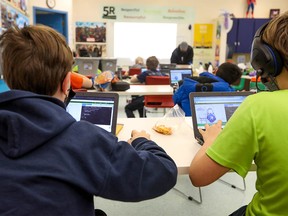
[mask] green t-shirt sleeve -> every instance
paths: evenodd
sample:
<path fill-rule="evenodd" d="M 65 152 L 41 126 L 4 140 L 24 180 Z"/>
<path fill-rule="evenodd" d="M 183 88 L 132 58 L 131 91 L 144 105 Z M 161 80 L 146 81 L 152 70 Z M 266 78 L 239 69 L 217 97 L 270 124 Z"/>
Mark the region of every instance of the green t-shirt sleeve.
<path fill-rule="evenodd" d="M 247 174 L 253 161 L 255 155 L 258 151 L 257 135 L 256 134 L 255 124 L 253 120 L 253 109 L 251 109 L 251 99 L 248 97 L 237 109 L 215 141 L 207 150 L 206 153 L 210 158 L 221 165 L 232 169 L 244 178 Z"/>

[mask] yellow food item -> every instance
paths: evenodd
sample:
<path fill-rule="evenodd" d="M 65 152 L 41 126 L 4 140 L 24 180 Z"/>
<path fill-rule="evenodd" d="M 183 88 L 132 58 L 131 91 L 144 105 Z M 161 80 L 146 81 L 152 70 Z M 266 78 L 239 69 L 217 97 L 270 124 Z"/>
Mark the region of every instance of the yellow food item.
<path fill-rule="evenodd" d="M 171 127 L 167 127 L 164 125 L 156 125 L 152 128 L 157 132 L 165 135 L 171 135 L 172 133 L 172 129 Z"/>

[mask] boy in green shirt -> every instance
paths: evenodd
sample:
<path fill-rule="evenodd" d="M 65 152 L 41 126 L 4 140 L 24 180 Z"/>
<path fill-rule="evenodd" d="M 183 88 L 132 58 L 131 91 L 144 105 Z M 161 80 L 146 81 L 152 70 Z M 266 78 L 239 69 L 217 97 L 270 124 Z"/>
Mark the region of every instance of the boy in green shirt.
<path fill-rule="evenodd" d="M 257 70 L 262 80 L 272 92 L 264 92 L 249 96 L 236 111 L 230 119 L 223 130 L 221 128 L 221 121 L 212 126 L 206 125 L 205 130 L 200 131 L 203 136 L 205 142 L 191 163 L 189 176 L 193 185 L 198 186 L 205 186 L 215 181 L 231 169 L 238 173 L 240 176 L 245 177 L 250 169 L 253 159 L 257 167 L 257 176 L 256 187 L 257 191 L 252 200 L 248 205 L 242 207 L 230 215 L 237 216 L 288 215 L 288 186 L 287 182 L 288 178 L 288 137 L 287 128 L 288 116 L 287 112 L 288 108 L 288 24 L 288 11 L 268 22 L 268 26 L 263 26 L 256 34 L 253 42 L 252 49 L 251 64 Z"/>

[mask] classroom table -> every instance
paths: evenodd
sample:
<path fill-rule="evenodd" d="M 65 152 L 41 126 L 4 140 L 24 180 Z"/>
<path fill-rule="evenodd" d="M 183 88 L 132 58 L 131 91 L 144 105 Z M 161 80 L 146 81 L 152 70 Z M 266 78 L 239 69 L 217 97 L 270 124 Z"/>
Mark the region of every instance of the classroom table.
<path fill-rule="evenodd" d="M 120 95 L 118 96 L 122 96 L 141 95 L 173 95 L 173 88 L 169 85 L 130 85 L 130 89 L 129 89 L 125 91 L 103 91 L 106 92 L 114 92 L 118 94 Z M 90 92 L 97 91 L 95 90 L 87 90 Z"/>
<path fill-rule="evenodd" d="M 201 147 L 197 142 L 194 137 L 192 126 L 192 121 L 191 117 L 186 117 L 180 127 L 170 135 L 166 135 L 160 134 L 153 130 L 153 126 L 158 122 L 156 121 L 162 121 L 161 117 L 153 118 L 120 118 L 117 120 L 118 124 L 124 124 L 121 130 L 118 135 L 119 140 L 127 140 L 131 137 L 131 132 L 133 129 L 138 130 L 145 130 L 151 135 L 151 139 L 164 149 L 168 155 L 172 157 L 176 164 L 178 168 L 178 174 L 188 174 L 190 164 L 194 156 Z"/>
<path fill-rule="evenodd" d="M 178 129 L 171 134 L 173 135 L 166 135 L 160 134 L 153 130 L 153 126 L 159 121 L 163 121 L 163 118 L 156 117 L 152 118 L 118 118 L 117 123 L 119 124 L 123 124 L 123 127 L 117 136 L 118 136 L 119 140 L 123 140 L 127 141 L 130 137 L 133 129 L 141 131 L 141 130 L 145 130 L 151 135 L 151 139 L 164 149 L 169 156 L 174 160 L 177 166 L 179 175 L 189 174 L 189 170 L 190 164 L 195 155 L 201 147 L 195 139 L 193 130 L 192 121 L 191 117 L 185 117 L 185 119 Z M 250 171 L 255 171 L 257 166 L 253 163 L 251 167 Z"/>

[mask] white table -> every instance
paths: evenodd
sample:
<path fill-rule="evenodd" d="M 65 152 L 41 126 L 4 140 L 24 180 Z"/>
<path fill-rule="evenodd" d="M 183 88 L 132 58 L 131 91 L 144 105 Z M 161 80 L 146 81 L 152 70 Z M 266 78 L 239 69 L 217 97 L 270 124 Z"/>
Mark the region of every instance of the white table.
<path fill-rule="evenodd" d="M 192 160 L 195 155 L 201 147 L 195 140 L 193 131 L 192 126 L 192 120 L 190 117 L 186 117 L 185 120 L 179 128 L 171 135 L 163 135 L 158 133 L 152 129 L 155 123 L 162 118 L 120 118 L 117 120 L 118 124 L 123 122 L 124 126 L 118 135 L 119 140 L 124 140 L 126 141 L 130 138 L 132 129 L 139 130 L 145 130 L 151 135 L 151 139 L 164 149 L 168 155 L 172 157 L 176 164 L 178 168 L 178 174 L 189 174 L 189 167 Z"/>
<path fill-rule="evenodd" d="M 181 127 L 177 130 L 171 135 L 163 135 L 158 133 L 152 129 L 156 122 L 162 119 L 160 118 L 118 118 L 117 122 L 124 124 L 124 126 L 118 135 L 119 140 L 124 140 L 126 141 L 130 138 L 132 130 L 145 130 L 151 135 L 151 139 L 164 149 L 169 156 L 174 160 L 177 166 L 179 175 L 189 174 L 189 170 L 190 164 L 192 160 L 200 148 L 201 147 L 197 142 L 194 137 L 194 135 L 191 117 L 185 117 L 185 121 L 182 123 Z M 254 162 L 251 166 L 250 171 L 256 171 L 257 168 Z"/>
<path fill-rule="evenodd" d="M 119 96 L 123 96 L 140 95 L 173 95 L 173 89 L 171 86 L 167 85 L 130 85 L 130 89 L 129 89 L 125 91 L 106 91 L 109 92 L 114 92 L 119 94 Z M 97 91 L 95 90 L 87 90 L 90 92 Z"/>

